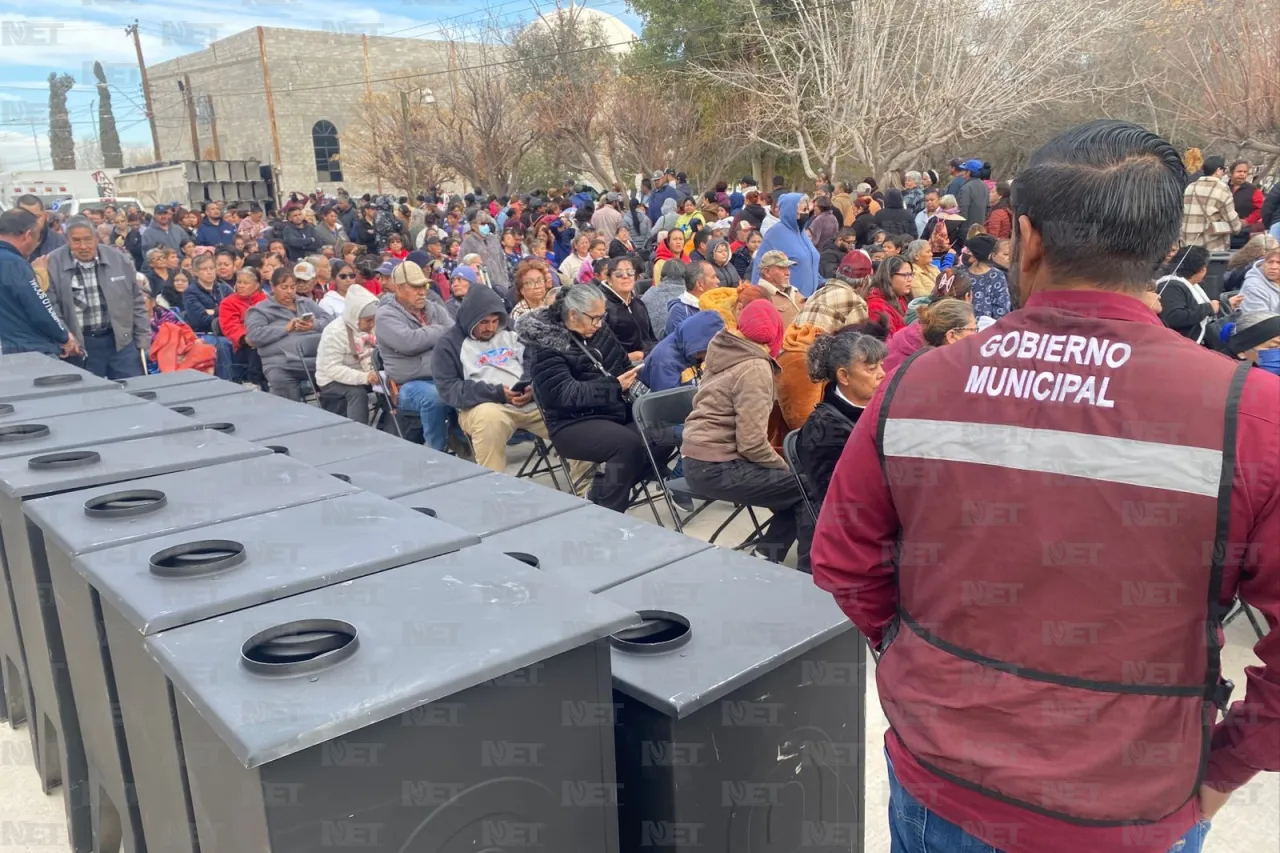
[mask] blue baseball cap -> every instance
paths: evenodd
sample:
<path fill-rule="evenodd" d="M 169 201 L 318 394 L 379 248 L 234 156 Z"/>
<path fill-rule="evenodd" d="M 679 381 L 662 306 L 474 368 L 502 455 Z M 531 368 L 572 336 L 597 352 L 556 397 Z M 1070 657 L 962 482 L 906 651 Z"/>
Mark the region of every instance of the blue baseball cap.
<path fill-rule="evenodd" d="M 394 260 L 386 260 L 377 269 L 378 274 L 390 275 L 399 264 L 399 262 Z"/>
<path fill-rule="evenodd" d="M 455 279 L 460 277 L 466 279 L 470 284 L 474 285 L 478 284 L 478 280 L 475 271 L 471 266 L 461 265 L 455 269 L 449 280 Z"/>
<path fill-rule="evenodd" d="M 982 161 L 977 159 L 970 159 L 963 163 L 961 168 L 966 171 L 975 174 L 983 169 L 984 165 Z"/>

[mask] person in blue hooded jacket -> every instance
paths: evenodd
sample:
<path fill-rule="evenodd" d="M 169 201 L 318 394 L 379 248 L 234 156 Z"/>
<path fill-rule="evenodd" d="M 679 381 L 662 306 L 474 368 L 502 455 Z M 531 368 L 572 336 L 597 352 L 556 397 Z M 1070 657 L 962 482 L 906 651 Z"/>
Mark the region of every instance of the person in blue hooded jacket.
<path fill-rule="evenodd" d="M 805 232 L 803 225 L 810 211 L 811 203 L 809 196 L 799 193 L 786 193 L 780 197 L 778 205 L 779 223 L 767 231 L 757 252 L 751 268 L 751 283 L 758 283 L 760 275 L 759 260 L 769 251 L 781 251 L 795 264 L 791 269 L 791 284 L 806 298 L 814 293 L 822 284 L 819 268 L 820 254 Z"/>
<path fill-rule="evenodd" d="M 651 391 L 668 390 L 688 383 L 681 380 L 685 372 L 701 363 L 712 337 L 724 327 L 724 320 L 717 311 L 701 311 L 690 316 L 677 327 L 674 332 L 661 340 L 650 353 L 640 371 L 639 378 Z"/>

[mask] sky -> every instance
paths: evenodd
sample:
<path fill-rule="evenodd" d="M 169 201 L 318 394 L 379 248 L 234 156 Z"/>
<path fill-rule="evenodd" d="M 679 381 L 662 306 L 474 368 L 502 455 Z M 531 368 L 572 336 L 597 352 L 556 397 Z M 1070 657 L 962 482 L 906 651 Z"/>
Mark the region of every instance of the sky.
<path fill-rule="evenodd" d="M 46 0 L 24 3 L 24 13 L 7 10 L 0 1 L 0 171 L 51 169 L 48 136 L 48 77 L 51 72 L 70 74 L 77 82 L 66 98 L 76 140 L 94 138 L 97 125 L 97 88 L 92 69 L 94 61 L 102 62 L 110 88 L 113 110 L 123 146 L 150 146 L 135 48 L 124 27 L 138 20 L 143 53 L 148 66 L 205 48 L 209 43 L 256 26 L 273 26 L 375 36 L 440 38 L 443 32 L 496 14 L 506 24 L 517 25 L 556 7 L 556 0 L 490 0 L 483 4 L 462 4 L 445 0 L 367 0 L 355 5 L 312 0 L 193 0 L 176 4 L 145 0 Z M 623 0 L 587 0 L 584 5 L 615 15 L 638 33 L 642 25 Z"/>

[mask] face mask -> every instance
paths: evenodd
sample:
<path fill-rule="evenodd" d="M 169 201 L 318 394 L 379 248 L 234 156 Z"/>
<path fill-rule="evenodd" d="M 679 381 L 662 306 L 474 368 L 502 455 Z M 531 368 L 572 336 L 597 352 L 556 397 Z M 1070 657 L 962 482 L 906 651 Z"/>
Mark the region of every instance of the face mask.
<path fill-rule="evenodd" d="M 1280 376 L 1280 349 L 1260 350 L 1257 355 L 1257 366 L 1262 369 L 1275 375 Z"/>
<path fill-rule="evenodd" d="M 491 227 L 487 224 L 481 224 L 479 227 L 479 231 L 482 235 L 487 236 L 491 233 Z"/>

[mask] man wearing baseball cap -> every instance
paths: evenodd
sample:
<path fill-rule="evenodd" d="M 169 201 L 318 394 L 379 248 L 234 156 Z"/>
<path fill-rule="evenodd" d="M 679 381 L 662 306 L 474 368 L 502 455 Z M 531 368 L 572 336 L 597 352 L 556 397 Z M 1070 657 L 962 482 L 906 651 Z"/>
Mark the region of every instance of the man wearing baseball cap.
<path fill-rule="evenodd" d="M 399 386 L 399 401 L 402 408 L 419 413 L 426 444 L 436 450 L 445 451 L 449 420 L 456 416 L 452 408 L 443 403 L 435 386 L 432 365 L 434 348 L 453 324 L 453 319 L 443 306 L 427 298 L 429 281 L 419 264 L 405 260 L 395 267 L 390 276 L 395 298 L 380 301 L 375 323 L 379 351 L 388 377 Z"/>
<path fill-rule="evenodd" d="M 186 235 L 180 227 L 172 224 L 172 206 L 165 204 L 161 204 L 154 207 L 152 223 L 142 232 L 141 238 L 142 250 L 144 255 L 154 248 L 160 247 L 171 248 L 176 252 L 180 251 L 182 241 Z"/>
<path fill-rule="evenodd" d="M 961 164 L 961 174 L 966 178 L 956 195 L 959 213 L 965 221 L 960 235 L 967 235 L 970 227 L 975 224 L 984 224 L 987 217 L 989 202 L 989 191 L 979 175 L 983 168 L 982 160 L 970 159 Z"/>
<path fill-rule="evenodd" d="M 759 278 L 757 285 L 768 295 L 771 302 L 782 317 L 784 326 L 789 328 L 806 299 L 790 284 L 791 268 L 797 264 L 781 251 L 773 250 L 764 253 L 759 262 Z"/>

